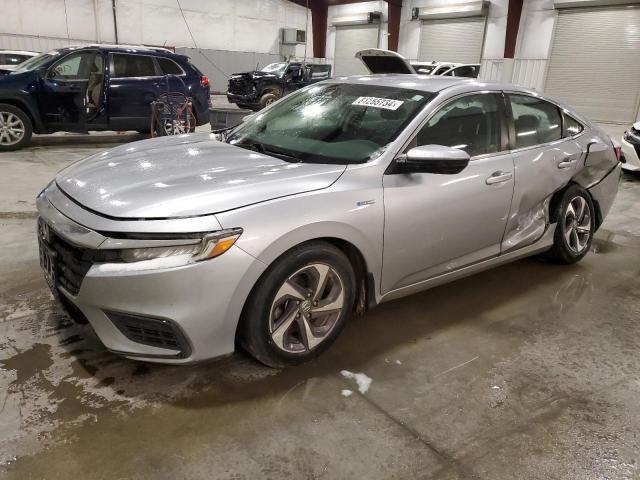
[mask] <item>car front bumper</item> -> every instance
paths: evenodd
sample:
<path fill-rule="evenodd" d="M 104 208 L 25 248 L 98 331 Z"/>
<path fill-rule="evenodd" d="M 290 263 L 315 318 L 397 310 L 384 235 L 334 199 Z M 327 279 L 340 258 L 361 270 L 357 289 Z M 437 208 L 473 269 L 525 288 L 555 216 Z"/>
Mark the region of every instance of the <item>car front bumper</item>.
<path fill-rule="evenodd" d="M 259 99 L 253 94 L 244 95 L 227 92 L 227 99 L 230 103 L 246 105 L 251 106 L 259 106 Z"/>
<path fill-rule="evenodd" d="M 163 363 L 192 363 L 233 353 L 237 324 L 246 299 L 257 279 L 264 270 L 264 264 L 234 245 L 223 254 L 213 259 L 183 265 L 167 266 L 161 262 L 155 267 L 141 267 L 136 263 L 95 263 L 89 268 L 76 291 L 57 283 L 51 290 L 72 317 L 87 320 L 101 341 L 110 351 L 130 358 Z M 99 249 L 106 239 L 98 232 L 87 228 L 62 214 L 42 194 L 37 201 L 40 218 L 51 230 L 50 234 L 69 243 L 76 249 Z M 62 270 L 70 265 L 62 264 Z"/>
<path fill-rule="evenodd" d="M 621 138 L 621 145 L 623 154 L 625 158 L 625 162 L 622 167 L 623 169 L 633 171 L 640 171 L 640 137 L 628 132 Z"/>

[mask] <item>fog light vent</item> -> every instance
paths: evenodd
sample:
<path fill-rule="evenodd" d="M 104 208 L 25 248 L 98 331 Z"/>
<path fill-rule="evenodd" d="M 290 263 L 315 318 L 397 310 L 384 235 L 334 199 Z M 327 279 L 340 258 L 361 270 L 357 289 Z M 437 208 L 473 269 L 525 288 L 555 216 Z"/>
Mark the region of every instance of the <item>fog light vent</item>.
<path fill-rule="evenodd" d="M 120 331 L 124 335 L 131 341 L 142 344 L 159 348 L 168 349 L 181 352 L 176 357 L 181 358 L 189 357 L 190 351 L 189 344 L 179 327 L 169 320 L 146 317 L 118 312 L 110 312 L 105 312 L 108 317 Z"/>

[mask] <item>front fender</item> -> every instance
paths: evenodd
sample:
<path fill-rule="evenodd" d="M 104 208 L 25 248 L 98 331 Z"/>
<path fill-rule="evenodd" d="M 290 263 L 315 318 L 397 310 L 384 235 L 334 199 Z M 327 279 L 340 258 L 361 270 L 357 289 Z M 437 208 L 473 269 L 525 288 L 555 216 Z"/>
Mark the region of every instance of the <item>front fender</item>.
<path fill-rule="evenodd" d="M 361 254 L 365 262 L 367 271 L 373 274 L 376 287 L 376 297 L 378 297 L 382 262 L 383 223 L 384 215 L 381 188 L 363 192 L 330 188 L 327 189 L 279 199 L 226 212 L 216 215 L 223 228 L 240 227 L 245 230 L 236 245 L 266 265 L 270 265 L 284 253 L 299 244 L 316 239 L 338 239 L 352 244 Z M 365 196 L 368 203 L 357 205 Z"/>

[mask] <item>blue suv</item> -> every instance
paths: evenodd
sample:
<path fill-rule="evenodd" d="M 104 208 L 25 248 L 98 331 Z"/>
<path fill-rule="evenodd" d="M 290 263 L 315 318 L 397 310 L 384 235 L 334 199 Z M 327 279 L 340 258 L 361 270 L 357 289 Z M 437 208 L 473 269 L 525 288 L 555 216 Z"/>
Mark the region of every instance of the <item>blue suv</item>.
<path fill-rule="evenodd" d="M 134 130 L 148 133 L 150 129 L 151 103 L 162 93 L 172 91 L 182 92 L 192 99 L 193 112 L 197 126 L 208 122 L 209 80 L 184 56 L 159 48 L 93 45 L 57 49 L 32 58 L 7 75 L 0 76 L 0 151 L 16 150 L 29 144 L 32 133 L 44 134 L 58 131 L 85 132 L 96 130 Z"/>

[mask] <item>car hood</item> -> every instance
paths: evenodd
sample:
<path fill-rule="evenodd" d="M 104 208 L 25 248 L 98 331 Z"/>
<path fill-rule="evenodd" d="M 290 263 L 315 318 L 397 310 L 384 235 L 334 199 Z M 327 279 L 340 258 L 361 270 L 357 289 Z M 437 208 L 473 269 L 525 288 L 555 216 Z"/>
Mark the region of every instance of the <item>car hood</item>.
<path fill-rule="evenodd" d="M 340 165 L 292 163 L 215 140 L 214 135 L 207 133 L 191 134 L 147 140 L 123 145 L 70 165 L 56 176 L 56 183 L 65 194 L 84 207 L 103 215 L 118 218 L 172 218 L 213 214 L 280 197 L 326 188 L 338 179 L 347 166 Z"/>

